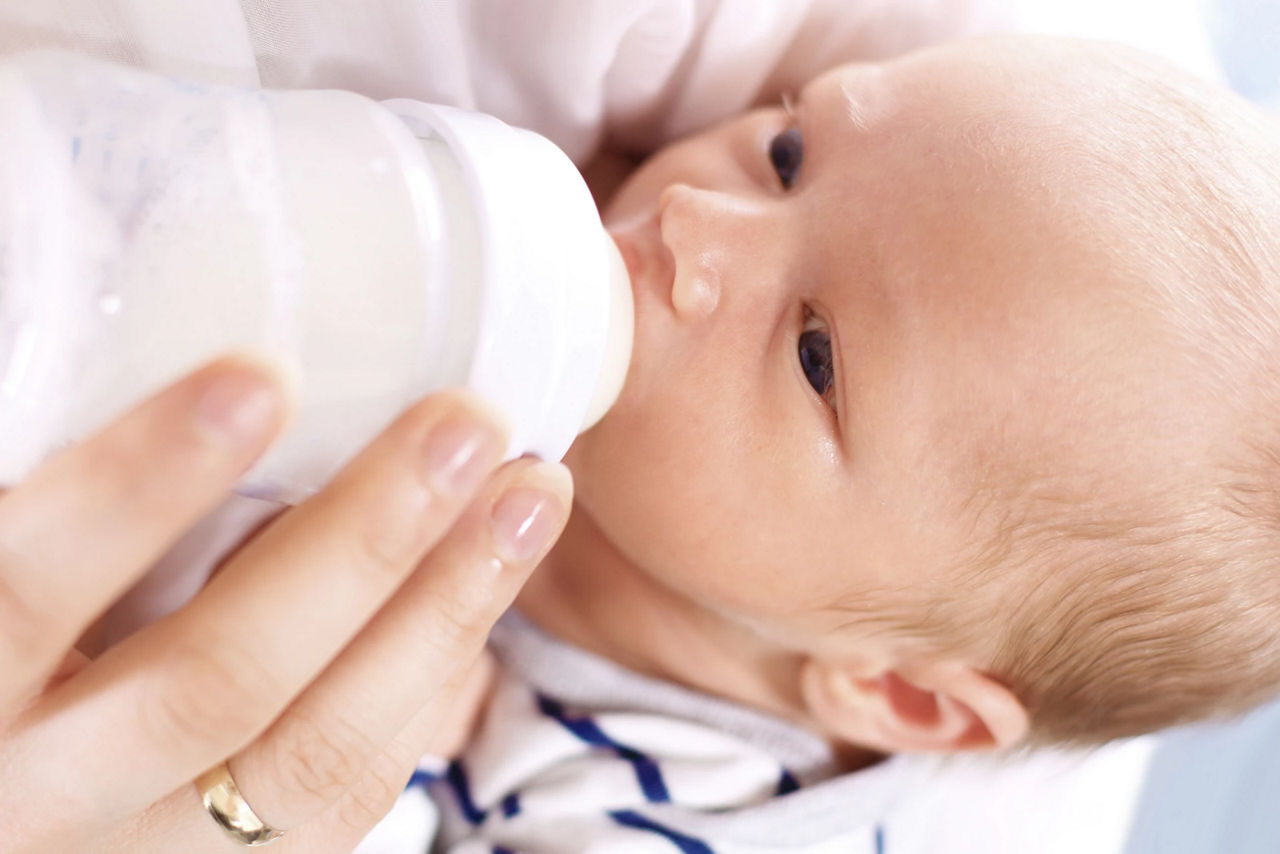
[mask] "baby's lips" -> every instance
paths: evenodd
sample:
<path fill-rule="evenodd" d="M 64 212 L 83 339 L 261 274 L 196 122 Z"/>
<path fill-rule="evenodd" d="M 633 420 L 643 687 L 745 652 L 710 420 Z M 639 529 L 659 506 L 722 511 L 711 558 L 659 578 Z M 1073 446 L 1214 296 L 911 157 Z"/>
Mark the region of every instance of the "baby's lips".
<path fill-rule="evenodd" d="M 610 228 L 609 232 L 618 248 L 633 283 L 642 282 L 645 271 L 648 266 L 635 241 L 638 229 L 634 226 L 618 228 Z"/>
<path fill-rule="evenodd" d="M 626 266 L 634 290 L 647 292 L 655 296 L 666 306 L 670 306 L 672 285 L 674 280 L 674 266 L 658 264 L 660 259 L 659 250 L 666 251 L 657 238 L 657 224 L 649 220 L 643 223 L 634 221 L 610 231 Z M 652 240 L 646 239 L 646 232 L 652 235 Z"/>

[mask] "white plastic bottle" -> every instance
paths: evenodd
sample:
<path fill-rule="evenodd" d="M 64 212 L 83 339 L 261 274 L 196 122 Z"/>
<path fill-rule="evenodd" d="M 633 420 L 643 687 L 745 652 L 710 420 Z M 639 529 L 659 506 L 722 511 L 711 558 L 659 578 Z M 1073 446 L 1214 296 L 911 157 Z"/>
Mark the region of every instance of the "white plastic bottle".
<path fill-rule="evenodd" d="M 468 385 L 506 412 L 512 425 L 511 456 L 530 451 L 555 460 L 618 396 L 630 357 L 633 307 L 626 271 L 576 168 L 550 141 L 487 116 L 402 99 L 380 103 L 341 91 L 259 91 L 201 86 L 65 54 L 40 52 L 0 62 L 0 484 L 17 482 L 54 449 L 92 433 L 139 399 L 221 353 L 243 351 L 276 361 L 293 378 L 298 405 L 295 422 L 239 486 L 242 493 L 294 503 L 319 488 L 339 466 L 411 402 L 437 388 Z"/>

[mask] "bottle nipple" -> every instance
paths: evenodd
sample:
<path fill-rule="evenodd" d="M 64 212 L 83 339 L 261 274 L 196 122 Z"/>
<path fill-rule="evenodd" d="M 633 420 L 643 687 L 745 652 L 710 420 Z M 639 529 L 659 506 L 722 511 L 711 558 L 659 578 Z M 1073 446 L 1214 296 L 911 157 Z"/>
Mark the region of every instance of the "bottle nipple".
<path fill-rule="evenodd" d="M 631 282 L 624 260 L 612 238 L 605 232 L 609 265 L 610 306 L 605 350 L 601 374 L 588 407 L 581 430 L 585 431 L 596 423 L 616 401 L 622 389 L 631 359 L 634 334 L 634 307 Z"/>

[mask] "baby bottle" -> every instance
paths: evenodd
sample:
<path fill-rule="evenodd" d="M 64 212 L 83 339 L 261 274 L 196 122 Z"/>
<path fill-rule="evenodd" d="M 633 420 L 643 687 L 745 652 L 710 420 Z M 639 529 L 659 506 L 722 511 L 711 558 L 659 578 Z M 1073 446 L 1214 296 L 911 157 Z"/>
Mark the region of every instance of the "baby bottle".
<path fill-rule="evenodd" d="M 238 350 L 271 360 L 292 380 L 298 410 L 290 427 L 237 488 L 244 494 L 294 503 L 314 491 L 408 404 L 439 387 L 469 386 L 507 414 L 512 430 L 509 456 L 530 452 L 554 460 L 609 407 L 620 391 L 630 357 L 633 305 L 626 270 L 574 165 L 550 141 L 489 116 L 407 100 L 377 102 L 343 91 L 262 91 L 203 86 L 62 53 L 39 52 L 0 62 L 0 483 L 14 484 L 57 448 L 94 432 L 135 402 L 218 355 Z"/>

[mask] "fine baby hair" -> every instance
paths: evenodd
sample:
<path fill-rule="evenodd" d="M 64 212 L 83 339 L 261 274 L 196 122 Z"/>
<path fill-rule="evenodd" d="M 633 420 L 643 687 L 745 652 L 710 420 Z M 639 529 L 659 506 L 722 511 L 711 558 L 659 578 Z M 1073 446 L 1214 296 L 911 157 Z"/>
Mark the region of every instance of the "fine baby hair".
<path fill-rule="evenodd" d="M 1111 272 L 1128 285 L 1114 291 L 1118 306 L 1150 316 L 1158 343 L 1150 358 L 1166 358 L 1167 386 L 1084 389 L 1093 377 L 1071 377 L 1084 407 L 1101 393 L 1111 414 L 1111 437 L 1085 465 L 1061 468 L 1056 445 L 1079 443 L 1076 424 L 1045 425 L 1042 446 L 991 463 L 994 471 L 971 497 L 986 535 L 957 574 L 966 593 L 928 602 L 929 630 L 956 637 L 992 631 L 991 623 L 974 619 L 976 601 L 1000 616 L 994 670 L 1029 708 L 1032 742 L 1093 743 L 1247 709 L 1280 691 L 1280 133 L 1275 120 L 1242 100 L 1136 52 L 1045 41 L 1037 73 L 1014 83 L 1052 102 L 1068 132 L 1040 128 L 1067 181 L 1097 189 L 1097 205 L 1060 211 L 1096 232 L 1099 245 L 1113 245 Z M 1140 417 L 1146 399 L 1185 394 L 1187 418 L 1155 425 Z M 1111 328 L 1118 338 L 1101 346 L 1125 348 L 1124 332 Z"/>

